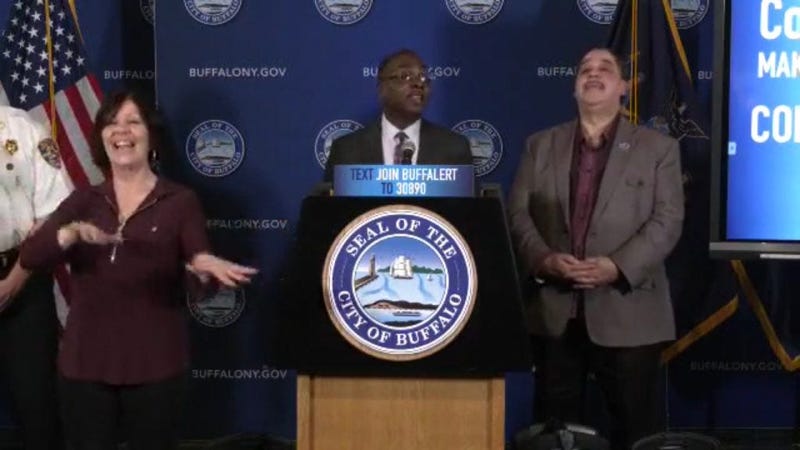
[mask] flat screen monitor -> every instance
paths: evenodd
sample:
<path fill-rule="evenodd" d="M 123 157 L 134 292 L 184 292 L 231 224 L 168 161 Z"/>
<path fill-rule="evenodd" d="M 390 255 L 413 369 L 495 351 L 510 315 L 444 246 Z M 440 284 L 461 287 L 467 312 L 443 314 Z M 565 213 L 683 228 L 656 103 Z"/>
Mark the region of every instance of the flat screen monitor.
<path fill-rule="evenodd" d="M 715 30 L 712 135 L 712 173 L 710 251 L 712 256 L 727 258 L 771 258 L 800 259 L 800 0 L 719 0 L 715 3 Z"/>

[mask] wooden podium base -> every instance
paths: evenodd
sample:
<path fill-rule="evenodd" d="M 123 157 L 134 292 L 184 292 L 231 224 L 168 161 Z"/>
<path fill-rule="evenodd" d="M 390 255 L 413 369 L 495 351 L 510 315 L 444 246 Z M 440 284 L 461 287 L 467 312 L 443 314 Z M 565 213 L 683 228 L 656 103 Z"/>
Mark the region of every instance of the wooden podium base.
<path fill-rule="evenodd" d="M 297 450 L 377 450 L 502 450 L 504 446 L 504 427 L 505 387 L 503 378 L 463 379 L 428 379 L 348 377 L 330 377 L 297 375 Z"/>

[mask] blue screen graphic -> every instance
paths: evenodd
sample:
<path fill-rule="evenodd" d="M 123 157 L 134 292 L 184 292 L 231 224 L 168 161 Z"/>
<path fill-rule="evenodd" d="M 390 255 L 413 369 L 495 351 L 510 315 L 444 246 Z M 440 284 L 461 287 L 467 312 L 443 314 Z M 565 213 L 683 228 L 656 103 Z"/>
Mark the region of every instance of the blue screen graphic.
<path fill-rule="evenodd" d="M 728 170 L 726 230 L 728 240 L 800 241 L 800 83 L 800 1 L 794 0 L 730 1 L 731 10 L 728 129 Z"/>

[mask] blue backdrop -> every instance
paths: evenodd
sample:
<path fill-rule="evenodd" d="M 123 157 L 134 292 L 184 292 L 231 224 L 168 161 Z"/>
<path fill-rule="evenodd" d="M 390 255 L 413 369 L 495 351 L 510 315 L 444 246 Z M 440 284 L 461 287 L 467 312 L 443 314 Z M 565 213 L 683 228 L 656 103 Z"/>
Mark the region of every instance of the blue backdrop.
<path fill-rule="evenodd" d="M 377 119 L 376 74 L 380 57 L 401 47 L 415 49 L 430 66 L 435 80 L 427 118 L 470 136 L 478 162 L 479 182 L 498 182 L 507 191 L 526 135 L 574 117 L 572 94 L 575 62 L 591 47 L 605 44 L 615 0 L 406 0 L 399 2 L 364 0 L 176 0 L 160 2 L 154 14 L 152 0 L 76 0 L 82 33 L 96 74 L 106 90 L 131 82 L 154 90 L 170 127 L 174 151 L 165 164 L 169 174 L 195 188 L 203 199 L 216 249 L 220 254 L 262 268 L 254 284 L 238 292 L 223 292 L 188 310 L 193 332 L 193 361 L 184 432 L 186 438 L 207 438 L 246 430 L 295 438 L 294 374 L 270 366 L 278 289 L 280 270 L 290 247 L 301 200 L 320 179 L 329 140 Z M 668 402 L 670 424 L 675 427 L 793 427 L 797 417 L 797 382 L 774 357 L 750 311 L 744 309 L 669 365 Z M 673 1 L 700 97 L 707 109 L 710 103 L 713 16 L 708 0 Z M 507 435 L 529 424 L 532 389 L 529 374 L 508 375 Z M 13 424 L 7 414 L 0 418 L 7 427 Z M 0 25 L 8 11 L 0 8 Z"/>

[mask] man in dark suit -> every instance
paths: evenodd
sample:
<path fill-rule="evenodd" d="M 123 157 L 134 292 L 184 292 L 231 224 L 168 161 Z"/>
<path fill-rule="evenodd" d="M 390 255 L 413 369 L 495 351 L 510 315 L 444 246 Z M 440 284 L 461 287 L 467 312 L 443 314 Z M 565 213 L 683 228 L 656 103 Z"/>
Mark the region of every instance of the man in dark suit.
<path fill-rule="evenodd" d="M 472 156 L 468 140 L 461 135 L 422 119 L 422 114 L 430 94 L 430 79 L 427 73 L 427 67 L 414 51 L 403 49 L 384 57 L 378 68 L 378 92 L 383 111 L 381 119 L 361 130 L 343 136 L 332 143 L 324 174 L 324 181 L 333 181 L 333 166 L 341 164 L 462 164 L 472 164 Z M 403 161 L 401 148 L 406 150 L 407 161 Z"/>
<path fill-rule="evenodd" d="M 628 449 L 635 440 L 661 430 L 665 424 L 659 394 L 660 352 L 664 342 L 675 338 L 675 328 L 667 278 L 663 262 L 679 238 L 684 213 L 679 148 L 676 140 L 649 129 L 632 125 L 621 114 L 621 100 L 627 88 L 618 58 L 606 49 L 592 49 L 581 60 L 574 85 L 579 118 L 529 136 L 510 194 L 509 207 L 511 231 L 524 279 L 528 279 L 527 320 L 534 339 L 536 370 L 536 413 L 539 420 L 553 418 L 569 422 L 582 422 L 587 374 L 593 372 L 604 395 L 611 418 L 611 440 L 613 449 Z"/>

